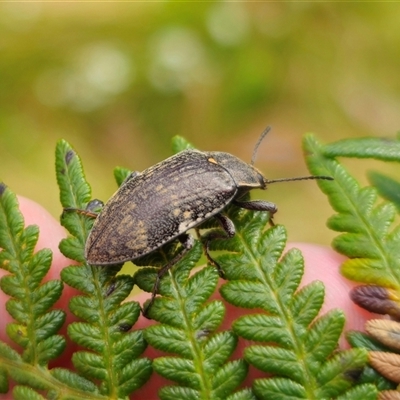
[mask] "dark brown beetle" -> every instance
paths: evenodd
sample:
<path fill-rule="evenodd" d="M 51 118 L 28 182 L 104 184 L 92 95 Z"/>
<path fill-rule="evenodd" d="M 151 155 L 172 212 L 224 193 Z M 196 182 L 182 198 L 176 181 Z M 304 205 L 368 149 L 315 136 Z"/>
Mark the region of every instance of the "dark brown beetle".
<path fill-rule="evenodd" d="M 276 205 L 270 202 L 258 200 L 254 201 L 240 201 L 242 197 L 252 189 L 265 189 L 270 182 L 311 179 L 332 179 L 324 176 L 311 176 L 268 181 L 253 165 L 257 148 L 269 129 L 263 132 L 255 148 L 250 165 L 229 153 L 219 152 L 204 152 L 196 150 L 185 150 L 147 169 L 141 173 L 135 172 L 130 175 L 106 204 L 96 219 L 86 243 L 85 257 L 89 265 L 104 265 L 117 264 L 136 259 L 153 252 L 172 240 L 179 239 L 185 249 L 160 269 L 153 291 L 153 297 L 146 311 L 152 303 L 157 292 L 160 278 L 193 246 L 194 239 L 186 232 L 213 217 L 218 219 L 224 232 L 219 233 L 213 232 L 206 237 L 206 256 L 218 269 L 222 277 L 222 269 L 212 259 L 208 253 L 209 241 L 216 238 L 232 238 L 236 232 L 233 222 L 221 213 L 231 202 L 239 207 L 251 210 L 266 211 L 273 215 L 277 210 Z"/>

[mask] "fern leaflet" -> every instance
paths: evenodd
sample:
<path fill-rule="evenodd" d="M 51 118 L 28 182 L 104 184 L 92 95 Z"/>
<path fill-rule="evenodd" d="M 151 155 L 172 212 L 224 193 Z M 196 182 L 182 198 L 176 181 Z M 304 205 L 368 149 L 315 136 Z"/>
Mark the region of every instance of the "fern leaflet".
<path fill-rule="evenodd" d="M 229 250 L 226 254 L 219 255 L 217 259 L 230 282 L 223 285 L 220 290 L 223 297 L 235 306 L 258 310 L 255 313 L 241 317 L 234 322 L 233 327 L 235 333 L 247 340 L 252 340 L 262 343 L 247 347 L 244 354 L 245 360 L 260 370 L 275 376 L 254 380 L 253 389 L 258 399 L 309 399 L 338 398 L 345 395 L 353 386 L 367 359 L 366 351 L 358 348 L 334 354 L 344 323 L 344 314 L 338 310 L 333 310 L 319 318 L 317 316 L 324 300 L 324 286 L 318 281 L 298 290 L 304 267 L 301 253 L 296 249 L 292 249 L 282 257 L 286 242 L 286 231 L 280 225 L 264 230 L 269 217 L 266 213 L 245 211 L 230 206 L 228 214 L 238 228 L 235 237 L 228 241 L 215 241 L 212 246 L 216 250 Z"/>
<path fill-rule="evenodd" d="M 349 279 L 396 289 L 400 289 L 400 259 L 397 254 L 400 244 L 400 231 L 399 227 L 391 231 L 389 229 L 395 218 L 396 210 L 393 204 L 387 203 L 376 205 L 377 197 L 377 190 L 371 187 L 360 188 L 358 184 L 336 160 L 325 156 L 322 148 L 312 136 L 307 136 L 304 142 L 304 148 L 307 155 L 307 161 L 310 171 L 315 174 L 325 173 L 335 177 L 333 181 L 318 182 L 321 189 L 327 195 L 332 206 L 337 213 L 328 220 L 328 226 L 334 231 L 345 232 L 334 239 L 333 246 L 337 251 L 349 257 L 343 264 L 341 268 L 342 273 Z"/>
<path fill-rule="evenodd" d="M 82 376 L 100 381 L 99 391 L 103 395 L 111 397 L 125 397 L 144 383 L 151 375 L 151 362 L 146 358 L 138 358 L 146 346 L 141 331 L 129 331 L 140 315 L 140 306 L 134 302 L 121 303 L 130 293 L 133 286 L 133 280 L 131 276 L 117 275 L 122 265 L 104 267 L 88 266 L 84 260 L 84 245 L 93 221 L 85 215 L 72 209 L 83 209 L 89 205 L 90 189 L 85 179 L 80 161 L 73 149 L 64 141 L 59 141 L 56 152 L 56 165 L 61 201 L 64 208 L 73 210 L 63 213 L 62 223 L 73 236 L 61 241 L 60 248 L 65 255 L 83 264 L 70 266 L 62 270 L 62 280 L 84 294 L 70 299 L 70 310 L 83 321 L 69 324 L 68 333 L 71 339 L 90 351 L 79 351 L 73 354 L 73 363 Z"/>

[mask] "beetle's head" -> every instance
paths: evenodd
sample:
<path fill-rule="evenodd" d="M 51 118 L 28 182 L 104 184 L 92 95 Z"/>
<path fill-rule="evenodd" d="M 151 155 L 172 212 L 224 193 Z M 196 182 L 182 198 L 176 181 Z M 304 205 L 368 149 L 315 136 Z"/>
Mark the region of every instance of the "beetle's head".
<path fill-rule="evenodd" d="M 229 173 L 236 184 L 239 191 L 244 193 L 252 189 L 266 189 L 267 185 L 272 183 L 279 182 L 303 180 L 316 179 L 332 180 L 333 178 L 325 176 L 308 176 L 291 178 L 271 179 L 267 179 L 254 165 L 255 160 L 259 146 L 271 128 L 268 126 L 262 133 L 254 149 L 250 164 L 249 164 L 234 156 L 228 153 L 222 152 L 211 152 L 207 153 L 212 161 L 221 166 Z"/>
<path fill-rule="evenodd" d="M 223 152 L 210 152 L 206 153 L 211 157 L 214 162 L 223 167 L 232 178 L 236 184 L 239 189 L 246 191 L 246 189 L 250 190 L 254 188 L 259 188 L 264 189 L 266 186 L 266 179 L 258 169 L 251 165 L 243 161 L 237 157 L 231 154 Z"/>

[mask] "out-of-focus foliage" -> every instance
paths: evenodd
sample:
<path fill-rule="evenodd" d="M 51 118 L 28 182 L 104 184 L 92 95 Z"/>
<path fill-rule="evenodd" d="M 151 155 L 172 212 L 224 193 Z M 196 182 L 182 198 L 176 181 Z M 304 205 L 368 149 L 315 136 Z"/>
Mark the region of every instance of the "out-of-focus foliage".
<path fill-rule="evenodd" d="M 57 139 L 62 137 L 73 143 L 85 159 L 89 160 L 88 179 L 94 183 L 94 195 L 106 201 L 114 190 L 112 177 L 109 173 L 115 165 L 141 170 L 170 155 L 170 138 L 181 133 L 199 148 L 225 150 L 249 160 L 258 135 L 268 123 L 274 126 L 273 132 L 259 151 L 256 165 L 270 177 L 298 175 L 306 172 L 300 150 L 300 136 L 307 130 L 316 131 L 327 139 L 372 135 L 392 135 L 399 127 L 400 71 L 400 29 L 397 5 L 389 3 L 241 3 L 215 2 L 193 3 L 178 2 L 98 3 L 0 3 L 0 177 L 16 191 L 39 201 L 55 214 L 60 213 L 54 181 L 52 150 Z M 324 242 L 322 224 L 315 226 L 312 221 L 322 221 L 329 211 L 313 183 L 283 184 L 268 191 L 268 199 L 278 203 L 281 209 L 276 221 L 286 224 L 290 232 L 299 232 L 292 238 Z M 321 215 L 307 209 L 307 203 L 321 199 Z M 305 213 L 313 230 L 309 232 L 304 226 Z M 93 180 L 99 176 L 105 176 L 101 182 Z M 302 218 L 295 218 L 301 209 Z"/>

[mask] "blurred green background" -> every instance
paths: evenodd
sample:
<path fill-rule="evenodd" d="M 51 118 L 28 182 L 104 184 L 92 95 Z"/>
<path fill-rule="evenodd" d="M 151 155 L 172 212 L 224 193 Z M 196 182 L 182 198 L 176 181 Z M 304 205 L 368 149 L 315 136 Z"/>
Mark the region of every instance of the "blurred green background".
<path fill-rule="evenodd" d="M 324 143 L 346 137 L 373 136 L 394 136 L 399 127 L 400 81 L 400 5 L 393 3 L 231 2 L 45 3 L 0 3 L 0 178 L 15 191 L 44 205 L 56 218 L 61 213 L 54 173 L 54 150 L 57 139 L 63 138 L 70 142 L 81 156 L 94 196 L 106 201 L 116 189 L 111 170 L 117 165 L 140 171 L 170 155 L 170 140 L 173 135 L 182 135 L 200 149 L 229 151 L 245 160 L 250 160 L 253 148 L 262 130 L 269 124 L 274 128 L 259 150 L 256 165 L 270 178 L 308 174 L 301 153 L 301 136 L 312 130 Z M 253 197 L 266 198 L 277 203 L 280 209 L 275 222 L 287 224 L 290 239 L 328 244 L 333 235 L 325 227 L 325 220 L 331 213 L 327 201 L 313 181 L 272 185 L 267 192 L 254 192 Z M 348 164 L 360 175 L 363 168 L 376 167 L 373 163 L 353 163 Z"/>

